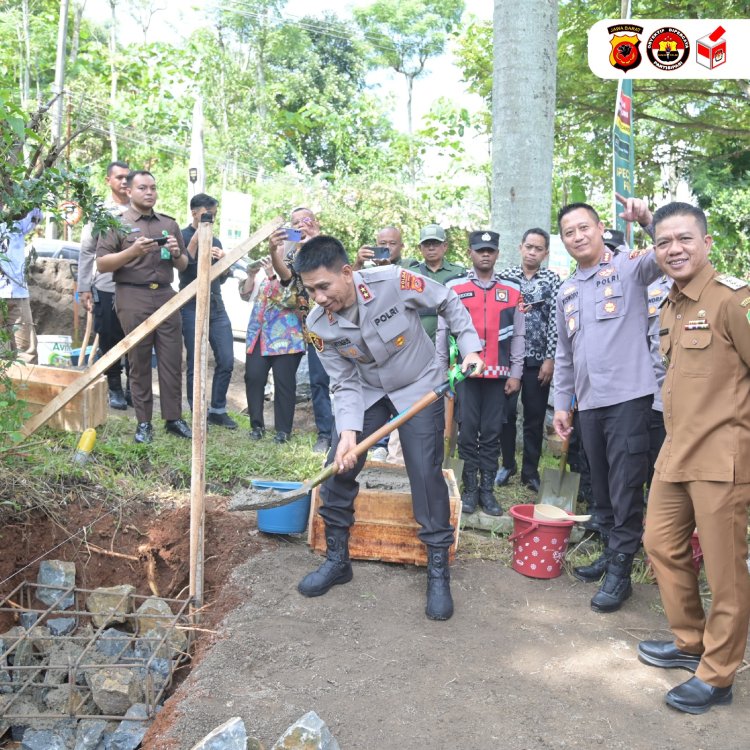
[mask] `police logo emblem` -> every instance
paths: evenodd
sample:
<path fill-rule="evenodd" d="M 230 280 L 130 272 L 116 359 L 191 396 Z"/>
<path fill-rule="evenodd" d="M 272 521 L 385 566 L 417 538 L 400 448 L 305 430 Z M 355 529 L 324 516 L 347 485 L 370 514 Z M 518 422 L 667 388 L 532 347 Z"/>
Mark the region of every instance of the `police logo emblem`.
<path fill-rule="evenodd" d="M 627 24 L 609 27 L 608 32 L 614 35 L 610 40 L 611 48 L 609 56 L 610 65 L 626 72 L 635 68 L 641 63 L 642 58 L 639 46 L 641 41 L 637 35 L 643 32 L 643 27 Z"/>
<path fill-rule="evenodd" d="M 684 33 L 673 27 L 663 27 L 658 29 L 649 37 L 646 48 L 648 57 L 652 64 L 660 70 L 669 71 L 679 69 L 689 59 L 690 43 Z"/>
<path fill-rule="evenodd" d="M 650 307 L 649 305 L 648 311 L 649 315 L 653 315 L 656 314 L 657 310 L 657 307 L 653 305 L 651 305 Z"/>
<path fill-rule="evenodd" d="M 489 233 L 485 232 L 481 237 L 481 240 L 485 242 L 491 241 L 491 236 Z"/>
<path fill-rule="evenodd" d="M 421 294 L 424 291 L 425 285 L 424 279 L 417 275 L 411 273 L 405 270 L 402 270 L 400 276 L 400 286 L 401 290 L 411 290 Z"/>
<path fill-rule="evenodd" d="M 501 302 L 508 302 L 508 290 L 504 289 L 496 289 L 496 301 Z"/>
<path fill-rule="evenodd" d="M 318 352 L 322 352 L 324 349 L 324 343 L 321 337 L 314 333 L 313 332 L 309 332 L 310 341 Z"/>

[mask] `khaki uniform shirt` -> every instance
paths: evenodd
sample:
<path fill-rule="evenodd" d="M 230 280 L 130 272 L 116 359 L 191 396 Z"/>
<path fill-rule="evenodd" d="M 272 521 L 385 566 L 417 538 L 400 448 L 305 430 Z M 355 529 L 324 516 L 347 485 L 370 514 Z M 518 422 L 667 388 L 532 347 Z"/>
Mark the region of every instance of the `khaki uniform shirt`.
<path fill-rule="evenodd" d="M 718 274 L 710 263 L 680 291 L 673 285 L 661 312 L 660 349 L 667 369 L 663 389 L 664 419 L 667 435 L 656 463 L 661 480 L 670 482 L 707 481 L 750 483 L 750 290 L 744 281 Z"/>
<path fill-rule="evenodd" d="M 388 396 L 399 411 L 407 408 L 446 379 L 446 374 L 438 365 L 434 346 L 420 323 L 419 310 L 432 307 L 445 317 L 463 355 L 481 351 L 481 345 L 468 313 L 456 294 L 438 283 L 395 266 L 354 272 L 354 277 L 358 322 L 354 322 L 341 315 L 316 307 L 308 314 L 307 323 L 311 339 L 330 378 L 337 430 L 362 430 L 364 411 L 384 396 Z"/>
<path fill-rule="evenodd" d="M 160 238 L 163 231 L 176 238 L 183 255 L 186 251 L 180 228 L 172 217 L 154 212 L 144 215 L 131 206 L 122 214 L 121 219 L 126 228 L 125 234 L 113 230 L 99 237 L 96 252 L 97 257 L 126 250 L 140 237 Z M 162 286 L 171 285 L 174 279 L 174 268 L 171 257 L 167 260 L 161 260 L 160 246 L 154 251 L 130 261 L 120 268 L 113 272 L 113 278 L 116 283 L 140 285 L 157 284 Z"/>

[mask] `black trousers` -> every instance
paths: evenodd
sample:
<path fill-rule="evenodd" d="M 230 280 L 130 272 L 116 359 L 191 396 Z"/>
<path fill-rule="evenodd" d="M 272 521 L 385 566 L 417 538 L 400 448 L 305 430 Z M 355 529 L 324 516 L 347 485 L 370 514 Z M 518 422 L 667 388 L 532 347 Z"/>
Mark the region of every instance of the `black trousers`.
<path fill-rule="evenodd" d="M 261 355 L 261 344 L 257 341 L 252 353 L 246 355 L 245 377 L 246 395 L 251 426 L 265 429 L 264 418 L 264 394 L 269 372 L 273 369 L 274 381 L 274 426 L 276 431 L 291 434 L 296 404 L 296 373 L 303 353 L 281 354 L 270 356 Z"/>
<path fill-rule="evenodd" d="M 538 466 L 541 454 L 547 403 L 551 385 L 542 386 L 538 379 L 539 367 L 525 367 L 521 383 L 521 390 L 509 397 L 505 423 L 502 428 L 501 439 L 503 466 L 511 469 L 515 464 L 517 409 L 518 398 L 521 397 L 523 405 L 523 456 L 521 474 L 522 481 L 539 478 Z"/>
<path fill-rule="evenodd" d="M 651 409 L 649 428 L 649 462 L 647 484 L 650 488 L 654 472 L 656 460 L 666 437 L 666 432 L 662 412 L 655 409 Z"/>
<path fill-rule="evenodd" d="M 442 399 L 427 407 L 399 427 L 399 431 L 406 469 L 411 488 L 414 517 L 420 527 L 417 535 L 424 544 L 444 548 L 451 546 L 454 540 L 454 529 L 451 525 L 448 489 L 442 473 L 444 418 L 444 404 Z M 356 479 L 366 460 L 364 455 L 359 458 L 353 470 L 337 474 L 322 484 L 320 514 L 327 526 L 349 528 L 355 523 L 353 505 L 360 486 Z M 367 437 L 398 413 L 388 397 L 383 397 L 364 412 L 363 431 L 357 435 L 358 442 Z M 335 429 L 327 461 L 332 462 L 339 441 L 338 430 Z"/>
<path fill-rule="evenodd" d="M 464 461 L 464 472 L 492 472 L 493 478 L 497 471 L 500 452 L 500 438 L 506 407 L 507 398 L 504 392 L 506 379 L 468 378 L 457 385 L 457 400 L 459 431 L 457 444 L 459 457 Z"/>
<path fill-rule="evenodd" d="M 92 287 L 92 295 L 94 302 L 94 332 L 99 335 L 99 347 L 102 353 L 106 353 L 124 338 L 124 333 L 115 309 L 115 293 L 102 291 Z M 121 376 L 122 372 L 121 358 L 111 365 L 106 372 L 109 388 L 117 390 L 122 388 Z M 126 375 L 127 373 L 127 358 L 126 360 Z"/>
<path fill-rule="evenodd" d="M 646 396 L 610 406 L 580 411 L 582 437 L 591 472 L 593 497 L 592 518 L 610 531 L 609 548 L 615 552 L 634 554 L 639 548 L 643 531 L 644 485 L 648 477 L 649 443 L 649 426 L 653 396 Z"/>

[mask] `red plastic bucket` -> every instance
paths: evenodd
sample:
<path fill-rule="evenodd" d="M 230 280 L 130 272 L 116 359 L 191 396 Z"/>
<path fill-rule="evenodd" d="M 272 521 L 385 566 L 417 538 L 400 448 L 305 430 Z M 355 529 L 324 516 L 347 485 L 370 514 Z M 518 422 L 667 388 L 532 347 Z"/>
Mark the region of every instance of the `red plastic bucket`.
<path fill-rule="evenodd" d="M 558 521 L 534 519 L 534 504 L 522 504 L 510 507 L 510 513 L 514 520 L 514 531 L 509 538 L 513 545 L 512 568 L 525 576 L 543 579 L 550 579 L 560 575 L 574 521 Z"/>

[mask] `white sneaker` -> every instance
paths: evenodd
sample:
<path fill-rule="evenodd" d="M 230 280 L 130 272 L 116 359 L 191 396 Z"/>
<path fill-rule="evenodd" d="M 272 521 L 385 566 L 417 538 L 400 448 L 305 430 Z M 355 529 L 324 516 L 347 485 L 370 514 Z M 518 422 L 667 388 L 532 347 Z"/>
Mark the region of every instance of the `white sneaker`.
<path fill-rule="evenodd" d="M 370 456 L 370 460 L 376 461 L 385 462 L 387 458 L 387 449 L 384 447 L 378 447 L 371 451 Z"/>

